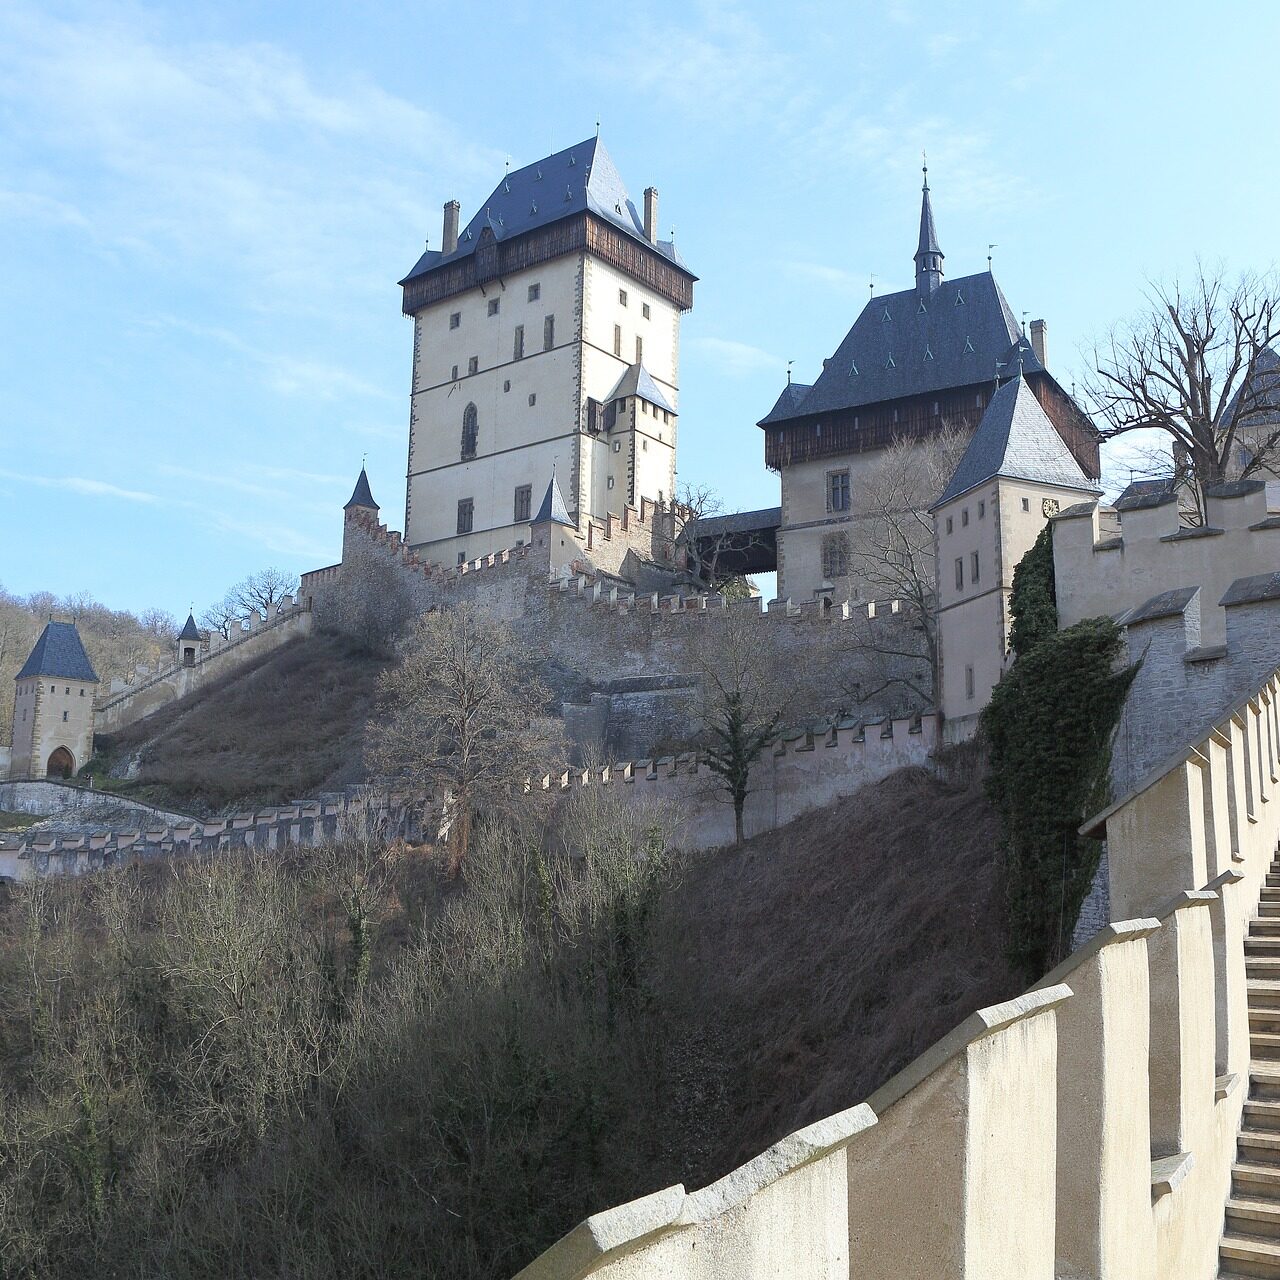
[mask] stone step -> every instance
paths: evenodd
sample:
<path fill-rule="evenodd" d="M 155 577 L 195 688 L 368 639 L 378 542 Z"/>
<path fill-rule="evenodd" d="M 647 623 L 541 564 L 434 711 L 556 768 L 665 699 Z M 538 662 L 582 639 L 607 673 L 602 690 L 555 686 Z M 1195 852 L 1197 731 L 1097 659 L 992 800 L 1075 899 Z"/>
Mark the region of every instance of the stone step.
<path fill-rule="evenodd" d="M 1269 1238 L 1251 1233 L 1228 1232 L 1224 1234 L 1220 1244 L 1220 1262 L 1238 1270 L 1243 1270 L 1246 1275 L 1263 1277 L 1280 1276 L 1280 1240 Z"/>
<path fill-rule="evenodd" d="M 1280 1239 L 1280 1201 L 1251 1197 L 1231 1197 L 1226 1206 L 1226 1230 L 1247 1235 L 1264 1236 L 1274 1239 Z"/>
<path fill-rule="evenodd" d="M 1245 939 L 1245 947 L 1246 955 L 1280 955 L 1280 936 L 1275 937 L 1261 936 L 1251 936 Z"/>
<path fill-rule="evenodd" d="M 1244 1106 L 1244 1121 L 1250 1128 L 1280 1131 L 1280 1099 L 1249 1099 Z"/>
<path fill-rule="evenodd" d="M 1249 923 L 1249 937 L 1280 936 L 1280 913 L 1274 916 L 1256 917 Z"/>
<path fill-rule="evenodd" d="M 1280 1059 L 1280 1034 L 1262 1030 L 1254 1030 L 1251 1023 L 1250 1041 L 1253 1060 L 1261 1059 L 1267 1061 Z"/>
<path fill-rule="evenodd" d="M 1261 1164 L 1238 1159 L 1232 1167 L 1232 1195 L 1243 1198 L 1258 1198 L 1262 1199 L 1280 1197 L 1280 1166 Z"/>
<path fill-rule="evenodd" d="M 1263 978 L 1247 980 L 1247 989 L 1248 1001 L 1250 1009 L 1273 1008 L 1280 1008 L 1280 982 Z"/>
<path fill-rule="evenodd" d="M 1280 1099 L 1280 1064 L 1251 1063 L 1250 1072 L 1250 1100 L 1265 1100 Z"/>
<path fill-rule="evenodd" d="M 1246 975 L 1251 978 L 1274 979 L 1280 978 L 1280 955 L 1272 956 L 1266 956 L 1246 955 Z"/>
<path fill-rule="evenodd" d="M 1250 1006 L 1249 1011 L 1249 1023 L 1251 1032 L 1265 1032 L 1280 1033 L 1280 1008 L 1272 1007 L 1265 1007 L 1257 1008 Z"/>

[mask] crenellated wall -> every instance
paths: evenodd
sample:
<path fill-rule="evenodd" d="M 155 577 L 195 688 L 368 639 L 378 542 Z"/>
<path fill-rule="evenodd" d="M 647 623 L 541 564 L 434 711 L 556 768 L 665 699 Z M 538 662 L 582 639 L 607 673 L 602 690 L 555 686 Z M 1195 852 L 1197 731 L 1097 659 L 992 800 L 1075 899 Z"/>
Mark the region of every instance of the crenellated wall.
<path fill-rule="evenodd" d="M 1265 483 L 1243 480 L 1206 491 L 1206 521 L 1204 527 L 1184 528 L 1176 493 L 1142 500 L 1116 510 L 1089 503 L 1073 507 L 1053 518 L 1054 560 L 1060 625 L 1066 627 L 1089 617 L 1115 616 L 1165 592 L 1196 584 L 1202 589 L 1201 643 L 1212 647 L 1225 641 L 1226 617 L 1218 604 L 1234 579 L 1271 572 L 1280 564 L 1280 516 L 1269 515 Z"/>
<path fill-rule="evenodd" d="M 517 1280 L 648 1280 L 772 1280 L 779 1276 L 837 1280 L 1081 1280 L 1209 1280 L 1218 1273 L 1219 1245 L 1251 1061 L 1243 941 L 1280 838 L 1280 728 L 1280 672 L 1273 671 L 1243 700 L 1085 827 L 1108 840 L 1112 922 L 1022 997 L 974 1015 L 863 1103 L 794 1134 L 711 1187 L 690 1194 L 680 1185 L 591 1217 L 519 1273 Z"/>
<path fill-rule="evenodd" d="M 149 715 L 178 698 L 185 697 L 296 638 L 307 635 L 311 631 L 312 617 L 310 601 L 285 596 L 267 618 L 255 611 L 243 625 L 233 626 L 228 637 L 214 630 L 205 637 L 191 666 L 176 662 L 154 671 L 141 667 L 129 682 L 114 680 L 105 696 L 100 694 L 93 711 L 96 733 L 111 733 Z"/>

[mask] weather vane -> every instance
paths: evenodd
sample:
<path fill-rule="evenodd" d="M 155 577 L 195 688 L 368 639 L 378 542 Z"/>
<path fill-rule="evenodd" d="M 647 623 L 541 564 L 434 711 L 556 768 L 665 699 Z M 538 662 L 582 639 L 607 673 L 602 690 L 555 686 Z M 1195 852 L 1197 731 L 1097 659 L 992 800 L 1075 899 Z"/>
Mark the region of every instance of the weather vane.
<path fill-rule="evenodd" d="M 874 273 L 871 273 L 869 281 L 869 288 L 871 296 L 874 297 Z"/>
<path fill-rule="evenodd" d="M 990 243 L 988 246 L 988 253 L 987 258 L 989 273 L 992 268 L 992 250 L 997 247 L 1000 247 L 995 243 Z"/>

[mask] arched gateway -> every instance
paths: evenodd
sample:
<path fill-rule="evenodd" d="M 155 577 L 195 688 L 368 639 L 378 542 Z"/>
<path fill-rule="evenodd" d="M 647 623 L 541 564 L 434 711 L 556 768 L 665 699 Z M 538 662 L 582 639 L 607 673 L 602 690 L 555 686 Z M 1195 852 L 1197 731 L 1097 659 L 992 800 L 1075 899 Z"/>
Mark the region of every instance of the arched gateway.
<path fill-rule="evenodd" d="M 68 779 L 75 773 L 75 763 L 71 752 L 66 748 L 60 746 L 51 753 L 48 760 L 46 772 L 46 777 Z"/>

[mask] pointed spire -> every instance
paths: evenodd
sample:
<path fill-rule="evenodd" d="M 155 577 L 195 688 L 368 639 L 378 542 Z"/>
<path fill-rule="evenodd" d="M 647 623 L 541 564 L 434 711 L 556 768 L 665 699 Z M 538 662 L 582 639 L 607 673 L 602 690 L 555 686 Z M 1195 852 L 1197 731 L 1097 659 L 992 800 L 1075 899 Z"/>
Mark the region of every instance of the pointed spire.
<path fill-rule="evenodd" d="M 179 635 L 179 640 L 201 640 L 201 635 L 194 617 L 193 612 L 189 612 L 188 618 Z"/>
<path fill-rule="evenodd" d="M 573 523 L 569 518 L 563 496 L 558 483 L 554 465 L 551 479 L 539 509 L 532 522 L 534 524 L 551 522 L 573 527 Z"/>
<path fill-rule="evenodd" d="M 942 283 L 943 269 L 942 264 L 944 256 L 939 245 L 930 199 L 930 190 L 927 179 L 927 162 L 923 167 L 922 199 L 918 248 L 915 255 L 917 291 L 923 294 L 932 293 Z"/>
<path fill-rule="evenodd" d="M 344 510 L 350 510 L 354 508 L 364 508 L 376 511 L 380 508 L 372 496 L 365 468 L 363 465 L 350 500 L 345 505 Z"/>

